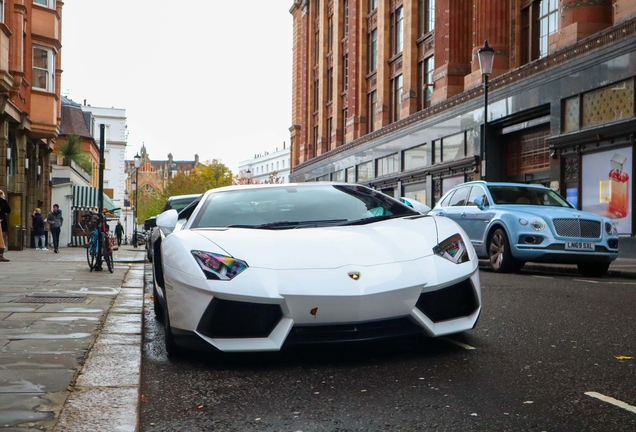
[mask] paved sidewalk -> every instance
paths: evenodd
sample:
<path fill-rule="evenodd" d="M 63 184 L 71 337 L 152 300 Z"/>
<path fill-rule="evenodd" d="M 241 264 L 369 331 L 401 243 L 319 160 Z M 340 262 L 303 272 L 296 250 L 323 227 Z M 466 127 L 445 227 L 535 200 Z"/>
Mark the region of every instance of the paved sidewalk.
<path fill-rule="evenodd" d="M 9 251 L 4 254 L 12 262 L 0 263 L 0 429 L 7 431 L 43 430 L 60 432 L 109 430 L 136 431 L 138 426 L 144 274 L 144 250 L 124 247 L 114 253 L 115 269 L 112 275 L 105 267 L 103 272 L 89 272 L 84 248 L 61 248 L 59 255 L 49 251 Z"/>

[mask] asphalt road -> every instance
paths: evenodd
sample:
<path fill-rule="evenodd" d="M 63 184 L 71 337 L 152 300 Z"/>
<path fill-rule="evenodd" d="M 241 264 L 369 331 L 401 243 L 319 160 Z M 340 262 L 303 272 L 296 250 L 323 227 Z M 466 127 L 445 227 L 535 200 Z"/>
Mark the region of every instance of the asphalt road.
<path fill-rule="evenodd" d="M 571 275 L 524 271 L 517 275 L 497 275 L 482 269 L 483 312 L 475 330 L 441 340 L 418 337 L 380 343 L 285 349 L 281 353 L 228 355 L 193 354 L 178 360 L 167 360 L 163 347 L 163 330 L 156 320 L 147 295 L 142 378 L 141 431 L 497 431 L 636 431 L 636 279 L 586 279 Z"/>

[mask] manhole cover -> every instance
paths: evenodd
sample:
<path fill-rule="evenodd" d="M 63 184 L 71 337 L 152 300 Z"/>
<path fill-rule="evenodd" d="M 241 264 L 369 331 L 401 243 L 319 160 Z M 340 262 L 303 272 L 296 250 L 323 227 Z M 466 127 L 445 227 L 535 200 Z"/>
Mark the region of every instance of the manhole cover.
<path fill-rule="evenodd" d="M 84 303 L 88 300 L 87 297 L 79 297 L 75 296 L 71 297 L 65 296 L 26 296 L 16 301 L 15 303 Z"/>

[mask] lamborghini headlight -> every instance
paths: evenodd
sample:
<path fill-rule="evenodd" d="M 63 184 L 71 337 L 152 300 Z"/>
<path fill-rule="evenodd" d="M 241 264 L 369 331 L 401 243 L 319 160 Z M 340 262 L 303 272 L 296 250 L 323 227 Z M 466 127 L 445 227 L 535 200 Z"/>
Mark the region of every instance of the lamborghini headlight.
<path fill-rule="evenodd" d="M 246 262 L 227 256 L 203 251 L 193 250 L 191 253 L 205 274 L 208 279 L 219 280 L 230 280 L 249 267 Z"/>
<path fill-rule="evenodd" d="M 469 256 L 467 248 L 460 234 L 456 234 L 441 242 L 433 248 L 433 252 L 437 255 L 450 261 L 456 264 L 463 263 L 469 261 Z"/>

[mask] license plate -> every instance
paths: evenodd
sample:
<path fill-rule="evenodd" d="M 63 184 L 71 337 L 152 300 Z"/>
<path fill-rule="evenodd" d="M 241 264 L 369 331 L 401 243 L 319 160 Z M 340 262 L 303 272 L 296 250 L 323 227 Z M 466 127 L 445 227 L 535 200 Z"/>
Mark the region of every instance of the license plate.
<path fill-rule="evenodd" d="M 590 251 L 595 251 L 595 247 L 593 243 L 589 242 L 566 242 L 565 249 L 568 250 Z"/>

